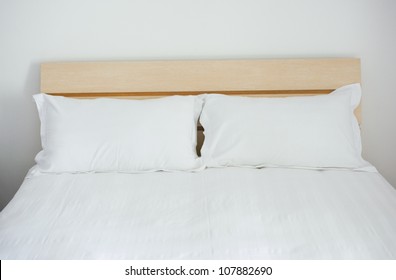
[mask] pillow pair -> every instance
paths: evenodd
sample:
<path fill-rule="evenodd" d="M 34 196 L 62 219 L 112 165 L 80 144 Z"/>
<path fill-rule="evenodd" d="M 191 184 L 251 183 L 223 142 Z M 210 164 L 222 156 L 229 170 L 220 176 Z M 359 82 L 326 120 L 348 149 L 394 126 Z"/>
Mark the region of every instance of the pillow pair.
<path fill-rule="evenodd" d="M 43 149 L 35 158 L 41 172 L 139 172 L 163 170 L 168 171 L 180 170 L 185 171 L 199 170 L 203 167 L 243 166 L 256 167 L 274 166 L 324 168 L 342 168 L 357 169 L 367 164 L 361 157 L 360 131 L 353 113 L 360 100 L 360 85 L 356 84 L 340 88 L 329 95 L 305 97 L 261 98 L 234 97 L 216 94 L 208 94 L 200 96 L 174 96 L 148 100 L 90 99 L 86 100 L 51 96 L 43 94 L 35 95 L 41 122 L 41 135 Z M 197 121 L 200 114 L 205 136 L 205 140 L 201 151 L 203 160 L 196 155 Z"/>

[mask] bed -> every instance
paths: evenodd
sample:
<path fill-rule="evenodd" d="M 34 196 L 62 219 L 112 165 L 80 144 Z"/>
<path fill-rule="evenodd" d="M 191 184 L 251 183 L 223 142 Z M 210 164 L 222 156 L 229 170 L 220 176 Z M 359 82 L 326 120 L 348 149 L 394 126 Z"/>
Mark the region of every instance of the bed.
<path fill-rule="evenodd" d="M 229 60 L 217 61 L 155 61 L 43 63 L 41 71 L 41 90 L 47 94 L 35 97 L 40 112 L 43 149 L 36 158 L 37 164 L 28 173 L 16 195 L 0 214 L 0 259 L 396 259 L 396 191 L 371 165 L 362 159 L 358 124 L 361 120 L 359 99 L 352 94 L 354 105 L 340 106 L 349 92 L 360 90 L 360 60 L 351 58 L 336 59 Z M 123 134 L 126 127 L 134 127 L 131 133 Z"/>

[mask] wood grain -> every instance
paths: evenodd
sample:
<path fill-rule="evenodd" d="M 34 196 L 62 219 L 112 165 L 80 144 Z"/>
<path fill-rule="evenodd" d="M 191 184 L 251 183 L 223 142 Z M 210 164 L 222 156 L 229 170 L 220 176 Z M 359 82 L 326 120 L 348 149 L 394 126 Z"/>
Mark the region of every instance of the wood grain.
<path fill-rule="evenodd" d="M 260 97 L 278 97 L 326 94 L 343 85 L 360 82 L 360 60 L 355 58 L 330 58 L 326 59 L 280 59 L 258 60 L 209 60 L 175 61 L 121 61 L 99 62 L 60 62 L 42 63 L 41 68 L 41 91 L 48 94 L 79 98 L 111 97 L 140 99 L 161 97 L 171 95 L 193 95 L 205 93 L 220 93 L 234 95 Z M 357 118 L 361 121 L 360 106 L 356 111 Z"/>
<path fill-rule="evenodd" d="M 47 93 L 148 93 L 164 92 L 168 93 L 191 92 L 211 92 L 260 91 L 264 90 L 271 91 L 320 90 L 334 89 L 343 85 L 360 82 L 360 59 L 288 59 L 286 60 L 227 60 L 219 61 L 215 60 L 193 61 L 143 61 L 121 62 L 100 62 L 44 63 L 41 67 L 41 91 Z"/>

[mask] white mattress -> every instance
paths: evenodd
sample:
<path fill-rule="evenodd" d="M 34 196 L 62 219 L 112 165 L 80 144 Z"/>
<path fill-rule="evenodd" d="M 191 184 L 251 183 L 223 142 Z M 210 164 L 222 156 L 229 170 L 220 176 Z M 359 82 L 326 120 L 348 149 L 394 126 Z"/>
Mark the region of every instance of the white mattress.
<path fill-rule="evenodd" d="M 14 198 L 0 214 L 0 259 L 396 259 L 396 191 L 377 172 L 323 171 L 271 168 L 259 169 L 225 168 L 221 169 L 209 169 L 195 173 L 101 174 L 83 174 L 41 175 L 26 179 Z"/>

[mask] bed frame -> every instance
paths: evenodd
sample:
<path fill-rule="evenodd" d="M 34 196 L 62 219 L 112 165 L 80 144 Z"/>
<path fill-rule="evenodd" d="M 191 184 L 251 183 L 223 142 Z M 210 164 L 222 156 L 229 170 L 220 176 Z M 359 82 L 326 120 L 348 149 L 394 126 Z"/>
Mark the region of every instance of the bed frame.
<path fill-rule="evenodd" d="M 181 95 L 193 95 L 211 92 L 233 95 L 260 97 L 278 97 L 304 95 L 326 94 L 343 85 L 360 82 L 360 60 L 355 58 L 331 58 L 329 59 L 281 59 L 259 60 L 206 60 L 184 61 L 131 61 L 42 63 L 41 68 L 41 91 L 48 94 L 79 98 L 113 97 L 122 98 L 151 98 L 176 94 Z M 361 118 L 359 106 L 355 113 L 360 123 Z"/>
<path fill-rule="evenodd" d="M 343 85 L 360 82 L 360 60 L 353 58 L 338 58 L 336 59 L 288 59 L 256 60 L 207 60 L 185 61 L 151 61 L 85 62 L 45 63 L 41 64 L 41 91 L 47 94 L 77 98 L 92 98 L 103 97 L 140 99 L 174 95 L 195 95 L 205 93 L 220 93 L 224 94 L 257 97 L 278 97 L 326 94 Z M 203 128 L 198 125 L 197 151 L 199 155 L 204 138 Z M 354 112 L 360 124 L 361 119 L 360 106 Z"/>

